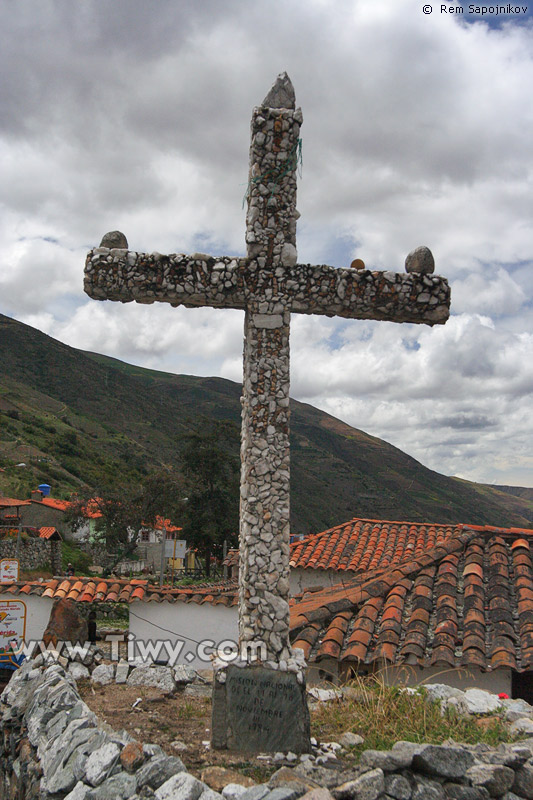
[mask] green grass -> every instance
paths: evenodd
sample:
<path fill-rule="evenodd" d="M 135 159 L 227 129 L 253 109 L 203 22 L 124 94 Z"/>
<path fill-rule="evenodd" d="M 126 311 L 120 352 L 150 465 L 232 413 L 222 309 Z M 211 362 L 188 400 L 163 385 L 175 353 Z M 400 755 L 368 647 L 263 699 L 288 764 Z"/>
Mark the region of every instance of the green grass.
<path fill-rule="evenodd" d="M 461 715 L 451 709 L 442 714 L 439 702 L 429 702 L 423 687 L 414 695 L 399 688 L 386 686 L 380 677 L 358 678 L 346 685 L 353 690 L 353 696 L 318 704 L 312 713 L 312 729 L 316 737 L 323 740 L 334 740 L 344 732 L 351 731 L 364 737 L 364 744 L 354 750 L 355 755 L 367 749 L 386 750 L 391 748 L 394 743 L 401 740 L 422 743 L 440 744 L 449 739 L 464 743 L 485 743 L 495 747 L 501 742 L 513 740 L 501 717 L 496 715 L 481 724 L 469 715 Z"/>
<path fill-rule="evenodd" d="M 80 576 L 85 575 L 89 575 L 89 567 L 92 563 L 92 559 L 89 555 L 70 542 L 62 541 L 62 566 L 65 571 L 70 562 L 73 566 L 75 575 Z"/>
<path fill-rule="evenodd" d="M 178 710 L 178 715 L 179 719 L 187 720 L 195 718 L 197 714 L 197 705 L 198 701 L 194 702 L 190 701 L 183 704 Z M 205 706 L 205 702 L 203 705 Z"/>
<path fill-rule="evenodd" d="M 141 484 L 147 473 L 164 465 L 178 466 L 184 435 L 203 417 L 238 421 L 240 417 L 240 386 L 227 380 L 160 373 L 70 348 L 21 323 L 0 315 L 0 371 L 2 375 L 2 403 L 0 407 L 0 468 L 0 494 L 24 498 L 41 482 L 51 483 L 53 496 L 69 498 L 71 491 L 87 488 L 91 491 L 117 490 Z M 526 497 L 517 496 L 440 475 L 426 468 L 396 448 L 328 416 L 310 406 L 292 401 L 291 525 L 294 531 L 317 532 L 356 516 L 386 519 L 526 526 L 532 517 L 533 502 Z M 230 448 L 236 456 L 239 452 L 238 431 Z M 27 464 L 27 468 L 15 468 L 20 461 Z"/>

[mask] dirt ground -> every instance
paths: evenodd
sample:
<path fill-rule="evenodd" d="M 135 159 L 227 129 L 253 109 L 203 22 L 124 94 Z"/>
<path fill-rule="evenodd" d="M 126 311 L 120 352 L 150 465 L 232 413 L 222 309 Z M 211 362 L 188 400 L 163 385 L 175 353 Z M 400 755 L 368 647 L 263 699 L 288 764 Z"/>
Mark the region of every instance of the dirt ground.
<path fill-rule="evenodd" d="M 92 710 L 115 730 L 123 729 L 143 743 L 159 744 L 168 755 L 178 755 L 192 774 L 199 778 L 203 769 L 209 766 L 221 766 L 235 769 L 257 782 L 265 781 L 277 768 L 254 756 L 210 749 L 211 725 L 211 699 L 207 697 L 191 697 L 178 690 L 171 697 L 154 688 L 111 684 L 104 686 L 93 685 L 88 681 L 78 681 L 78 689 L 83 699 Z M 180 742 L 186 745 L 187 749 L 180 749 Z M 140 697 L 140 702 L 133 706 Z"/>

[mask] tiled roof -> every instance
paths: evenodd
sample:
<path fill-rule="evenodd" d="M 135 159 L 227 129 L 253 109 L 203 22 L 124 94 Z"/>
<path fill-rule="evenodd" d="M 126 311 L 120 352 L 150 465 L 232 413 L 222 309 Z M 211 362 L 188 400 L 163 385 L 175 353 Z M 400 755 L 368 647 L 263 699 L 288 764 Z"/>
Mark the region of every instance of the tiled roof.
<path fill-rule="evenodd" d="M 83 508 L 83 513 L 85 517 L 92 519 L 101 518 L 102 514 L 98 505 L 99 498 L 91 498 Z"/>
<path fill-rule="evenodd" d="M 62 539 L 60 534 L 55 527 L 50 527 L 41 527 L 39 530 L 39 537 L 45 539 L 50 539 L 55 537 L 57 539 Z"/>
<path fill-rule="evenodd" d="M 6 497 L 0 497 L 0 506 L 5 508 L 22 506 L 26 505 L 30 505 L 31 501 L 27 500 L 22 500 Z"/>
<path fill-rule="evenodd" d="M 152 602 L 187 602 L 199 604 L 208 603 L 214 605 L 236 606 L 238 602 L 238 588 L 236 583 L 229 582 L 223 583 L 172 588 L 165 586 L 161 588 L 150 583 L 146 580 L 103 579 L 81 577 L 57 578 L 41 582 L 17 582 L 1 585 L 0 592 L 16 596 L 35 595 L 54 599 L 67 598 L 86 603 L 99 602 L 126 602 L 131 603 L 135 601 Z"/>
<path fill-rule="evenodd" d="M 69 501 L 48 497 L 43 497 L 43 499 L 39 501 L 31 501 L 41 503 L 46 506 L 57 510 L 64 511 L 72 505 Z"/>
<path fill-rule="evenodd" d="M 162 530 L 164 526 L 167 533 L 172 533 L 177 532 L 182 530 L 182 528 L 174 526 L 169 519 L 164 519 L 160 516 L 157 516 L 155 522 L 154 526 L 155 530 Z"/>
<path fill-rule="evenodd" d="M 357 572 L 359 573 L 387 568 L 406 560 L 413 558 L 444 542 L 461 530 L 463 526 L 459 525 L 389 521 L 354 518 L 348 522 L 292 543 L 290 563 L 291 568 L 322 569 Z"/>
<path fill-rule="evenodd" d="M 343 664 L 416 664 L 422 667 L 479 667 L 484 670 L 506 667 L 520 671 L 533 668 L 533 530 L 501 529 L 489 526 L 457 526 L 457 531 L 435 547 L 382 571 L 363 574 L 342 585 L 301 596 L 291 607 L 292 645 L 302 648 L 311 661 L 331 657 Z"/>
<path fill-rule="evenodd" d="M 389 567 L 422 553 L 441 543 L 461 530 L 465 526 L 446 524 L 374 520 L 354 518 L 348 522 L 290 543 L 290 568 L 323 569 L 361 573 Z M 223 564 L 230 567 L 237 566 L 239 562 L 239 549 L 230 549 Z"/>

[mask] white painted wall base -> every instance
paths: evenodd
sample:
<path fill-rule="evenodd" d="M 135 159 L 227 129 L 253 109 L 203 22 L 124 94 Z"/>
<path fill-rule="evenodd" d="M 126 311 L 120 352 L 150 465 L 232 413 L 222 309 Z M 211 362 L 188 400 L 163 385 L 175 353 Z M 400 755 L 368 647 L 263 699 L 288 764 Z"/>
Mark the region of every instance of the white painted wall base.
<path fill-rule="evenodd" d="M 289 577 L 291 597 L 308 589 L 313 589 L 324 588 L 350 581 L 356 576 L 356 572 L 350 571 L 330 570 L 306 568 L 291 568 Z"/>
<path fill-rule="evenodd" d="M 165 661 L 175 653 L 179 654 L 175 663 L 184 664 L 199 669 L 211 667 L 212 663 L 210 656 L 216 646 L 226 643 L 228 647 L 231 642 L 236 647 L 238 639 L 238 608 L 219 605 L 184 603 L 149 603 L 137 602 L 130 605 L 130 622 L 129 631 L 135 638 L 135 657 L 142 656 L 150 646 L 154 654 L 159 647 L 157 660 Z"/>
<path fill-rule="evenodd" d="M 26 611 L 25 642 L 36 641 L 41 640 L 48 623 L 53 603 L 53 599 L 24 595 L 16 595 L 0 592 L 0 602 L 15 602 L 24 604 Z"/>

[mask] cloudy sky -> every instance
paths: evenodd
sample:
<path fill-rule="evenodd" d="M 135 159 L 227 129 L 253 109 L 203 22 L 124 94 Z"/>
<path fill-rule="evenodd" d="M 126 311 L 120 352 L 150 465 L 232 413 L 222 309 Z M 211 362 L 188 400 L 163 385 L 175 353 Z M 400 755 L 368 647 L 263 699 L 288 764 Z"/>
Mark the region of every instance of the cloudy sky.
<path fill-rule="evenodd" d="M 108 230 L 123 230 L 133 250 L 244 254 L 244 208 L 250 117 L 280 71 L 288 71 L 303 111 L 303 170 L 299 185 L 298 261 L 347 267 L 356 256 L 372 269 L 403 270 L 406 253 L 422 243 L 433 249 L 438 273 L 449 278 L 452 288 L 452 316 L 444 328 L 294 316 L 292 327 L 292 395 L 400 448 L 438 472 L 483 482 L 533 486 L 533 281 L 532 186 L 533 164 L 533 5 L 515 6 L 512 14 L 478 13 L 452 3 L 424 5 L 423 0 L 5 0 L 0 5 L 1 114 L 0 119 L 0 311 L 71 345 L 170 372 L 241 379 L 243 312 L 95 302 L 81 292 L 84 255 Z"/>

